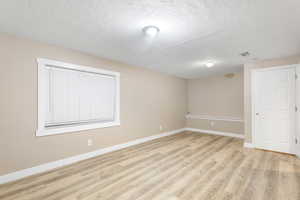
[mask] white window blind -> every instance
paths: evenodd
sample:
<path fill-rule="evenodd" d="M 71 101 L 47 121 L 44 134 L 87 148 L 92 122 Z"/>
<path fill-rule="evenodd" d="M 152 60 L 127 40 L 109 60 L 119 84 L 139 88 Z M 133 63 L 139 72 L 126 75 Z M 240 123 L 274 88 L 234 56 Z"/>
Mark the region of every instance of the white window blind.
<path fill-rule="evenodd" d="M 118 73 L 104 71 L 73 65 L 54 61 L 54 63 L 43 59 L 40 66 L 41 70 L 39 75 L 42 80 L 38 82 L 42 85 L 42 98 L 43 112 L 38 114 L 44 114 L 42 128 L 48 132 L 52 131 L 56 128 L 64 128 L 62 132 L 65 132 L 65 127 L 83 126 L 87 126 L 90 124 L 97 124 L 104 127 L 117 124 L 119 120 L 118 112 L 118 88 L 119 78 Z"/>

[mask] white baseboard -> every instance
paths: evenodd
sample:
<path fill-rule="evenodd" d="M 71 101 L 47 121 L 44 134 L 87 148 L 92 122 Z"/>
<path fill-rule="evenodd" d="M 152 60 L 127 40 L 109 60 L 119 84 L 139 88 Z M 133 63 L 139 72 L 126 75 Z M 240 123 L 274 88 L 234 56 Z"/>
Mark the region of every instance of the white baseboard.
<path fill-rule="evenodd" d="M 235 133 L 223 132 L 219 131 L 207 130 L 201 129 L 191 128 L 187 128 L 184 130 L 189 131 L 204 133 L 216 135 L 227 136 L 229 137 L 242 138 L 243 140 L 244 136 L 245 135 Z"/>
<path fill-rule="evenodd" d="M 245 142 L 244 145 L 245 148 L 254 148 L 254 145 L 251 143 L 249 143 Z"/>
<path fill-rule="evenodd" d="M 23 178 L 40 173 L 55 169 L 64 166 L 68 165 L 84 160 L 91 158 L 111 152 L 118 150 L 135 145 L 147 142 L 156 139 L 175 134 L 185 131 L 185 128 L 181 129 L 180 129 L 168 132 L 139 139 L 126 143 L 117 145 L 110 147 L 105 148 L 95 151 L 71 157 L 48 163 L 18 171 L 8 174 L 0 176 L 0 184 L 2 184 L 17 180 Z"/>

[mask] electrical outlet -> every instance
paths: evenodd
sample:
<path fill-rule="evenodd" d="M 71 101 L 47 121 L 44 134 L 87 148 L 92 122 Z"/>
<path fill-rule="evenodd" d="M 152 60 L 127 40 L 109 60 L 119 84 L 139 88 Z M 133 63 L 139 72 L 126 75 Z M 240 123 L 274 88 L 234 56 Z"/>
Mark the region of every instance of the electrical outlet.
<path fill-rule="evenodd" d="M 160 131 L 164 130 L 163 129 L 163 126 L 161 124 L 159 127 Z"/>
<path fill-rule="evenodd" d="M 215 124 L 215 122 L 214 121 L 210 121 L 210 125 L 212 128 Z"/>
<path fill-rule="evenodd" d="M 88 139 L 87 144 L 88 146 L 92 146 L 93 144 L 93 140 L 92 139 Z"/>

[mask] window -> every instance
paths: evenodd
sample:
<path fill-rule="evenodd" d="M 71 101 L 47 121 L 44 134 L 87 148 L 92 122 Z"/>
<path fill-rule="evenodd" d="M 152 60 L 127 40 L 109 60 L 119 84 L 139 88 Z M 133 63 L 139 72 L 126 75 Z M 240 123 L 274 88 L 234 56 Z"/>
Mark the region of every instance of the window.
<path fill-rule="evenodd" d="M 41 136 L 64 133 L 97 128 L 115 126 L 120 125 L 119 114 L 119 85 L 120 73 L 88 67 L 79 66 L 45 59 L 38 59 L 38 125 L 37 136 Z"/>

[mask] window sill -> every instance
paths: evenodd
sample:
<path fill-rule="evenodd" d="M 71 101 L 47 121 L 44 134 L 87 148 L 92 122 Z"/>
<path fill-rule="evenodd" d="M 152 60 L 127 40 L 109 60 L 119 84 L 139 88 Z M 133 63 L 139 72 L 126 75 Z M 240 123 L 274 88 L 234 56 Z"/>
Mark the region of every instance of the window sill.
<path fill-rule="evenodd" d="M 52 135 L 63 134 L 72 132 L 76 132 L 81 131 L 93 129 L 111 127 L 116 126 L 120 126 L 120 121 L 114 121 L 112 122 L 101 123 L 89 124 L 81 125 L 64 127 L 54 128 L 48 128 L 40 129 L 36 131 L 36 136 L 47 136 Z"/>

